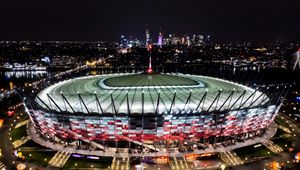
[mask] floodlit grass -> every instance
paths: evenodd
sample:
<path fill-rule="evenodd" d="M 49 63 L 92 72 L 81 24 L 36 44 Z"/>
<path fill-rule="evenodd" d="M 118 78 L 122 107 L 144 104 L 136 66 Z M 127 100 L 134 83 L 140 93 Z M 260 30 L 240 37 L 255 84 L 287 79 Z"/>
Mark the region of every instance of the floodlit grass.
<path fill-rule="evenodd" d="M 104 81 L 106 85 L 115 87 L 119 87 L 123 86 L 127 87 L 136 86 L 171 86 L 190 85 L 196 85 L 199 83 L 191 79 L 178 76 L 169 75 L 157 74 L 150 74 L 152 75 L 144 74 L 134 74 L 136 75 L 131 75 L 121 76 L 109 78 L 108 79 Z"/>
<path fill-rule="evenodd" d="M 254 144 L 256 145 L 252 145 L 241 148 L 234 150 L 234 151 L 241 159 L 245 160 L 245 158 L 251 159 L 252 158 L 259 157 L 263 157 L 270 156 L 274 155 L 270 150 L 263 145 L 262 144 L 258 147 L 253 147 L 259 144 Z"/>
<path fill-rule="evenodd" d="M 12 134 L 11 132 L 12 138 L 13 142 L 14 141 L 19 139 L 25 136 L 27 136 L 27 128 L 26 126 L 22 126 L 18 128 L 12 128 Z"/>
<path fill-rule="evenodd" d="M 94 167 L 92 168 L 103 169 L 109 169 L 109 166 L 110 168 L 112 162 L 112 158 L 108 157 L 100 157 L 100 159 L 98 160 L 83 158 L 78 158 L 70 157 L 64 166 L 63 169 L 81 168 L 91 168 L 92 165 Z"/>

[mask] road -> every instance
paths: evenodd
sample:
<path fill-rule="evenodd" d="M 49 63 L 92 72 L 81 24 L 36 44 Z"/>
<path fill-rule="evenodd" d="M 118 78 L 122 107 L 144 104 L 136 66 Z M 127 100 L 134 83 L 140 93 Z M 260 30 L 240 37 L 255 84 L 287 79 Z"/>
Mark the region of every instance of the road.
<path fill-rule="evenodd" d="M 1 162 L 6 166 L 8 170 L 15 170 L 16 165 L 22 161 L 17 160 L 13 153 L 14 153 L 14 148 L 12 144 L 12 141 L 9 140 L 10 137 L 8 133 L 9 133 L 10 124 L 13 122 L 14 118 L 18 116 L 21 113 L 16 111 L 15 116 L 9 119 L 11 120 L 7 120 L 6 125 L 5 125 L 1 128 L 0 129 L 0 137 L 1 141 L 0 142 L 0 148 L 2 151 L 2 155 L 3 155 L 0 159 Z M 48 170 L 52 170 L 56 168 L 53 168 L 36 165 L 31 163 L 24 163 L 28 166 L 26 167 L 30 167 L 34 169 L 38 168 L 39 169 Z"/>
<path fill-rule="evenodd" d="M 8 134 L 9 130 L 9 126 L 7 125 L 0 129 L 0 140 L 1 138 L 0 147 L 1 148 L 3 157 L 1 157 L 1 162 L 2 162 L 6 165 L 8 169 L 15 169 L 13 168 L 14 166 L 13 161 L 16 162 L 18 162 L 13 154 L 13 150 L 14 150 L 10 140 L 9 141 L 9 136 Z"/>

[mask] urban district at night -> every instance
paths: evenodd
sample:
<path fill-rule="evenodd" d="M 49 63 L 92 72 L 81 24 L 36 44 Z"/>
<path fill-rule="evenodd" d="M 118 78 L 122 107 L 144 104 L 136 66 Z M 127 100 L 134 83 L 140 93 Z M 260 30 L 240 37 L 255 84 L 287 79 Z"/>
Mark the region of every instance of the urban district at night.
<path fill-rule="evenodd" d="M 263 2 L 257 0 L 247 1 L 176 1 L 119 1 L 56 1 L 16 1 L 2 0 L 0 7 L 0 170 L 162 170 L 300 170 L 300 28 L 299 1 L 293 0 L 288 2 L 267 0 Z"/>

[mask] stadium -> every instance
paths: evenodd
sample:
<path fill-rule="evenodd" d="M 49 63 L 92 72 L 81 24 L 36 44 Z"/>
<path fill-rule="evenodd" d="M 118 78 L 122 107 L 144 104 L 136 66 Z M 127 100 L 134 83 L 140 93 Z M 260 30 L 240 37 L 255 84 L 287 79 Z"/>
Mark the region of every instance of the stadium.
<path fill-rule="evenodd" d="M 123 73 L 121 74 L 106 74 L 73 78 L 58 82 L 37 92 L 33 101 L 25 102 L 28 114 L 35 129 L 43 136 L 54 141 L 70 143 L 95 142 L 105 151 L 105 146 L 111 148 L 133 148 L 142 150 L 146 148 L 153 152 L 168 148 L 179 148 L 191 144 L 204 148 L 210 145 L 216 146 L 235 142 L 263 134 L 274 119 L 280 106 L 270 96 L 256 88 L 252 88 L 222 79 L 204 76 L 183 74 L 171 74 Z"/>

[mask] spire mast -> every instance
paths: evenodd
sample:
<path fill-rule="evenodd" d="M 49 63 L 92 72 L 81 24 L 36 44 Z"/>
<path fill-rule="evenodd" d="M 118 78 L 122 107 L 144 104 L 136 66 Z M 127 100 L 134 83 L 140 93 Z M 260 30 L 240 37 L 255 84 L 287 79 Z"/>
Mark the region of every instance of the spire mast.
<path fill-rule="evenodd" d="M 147 73 L 149 73 L 149 74 L 153 72 L 152 67 L 151 53 L 152 49 L 152 44 L 149 44 L 147 48 L 147 49 L 149 52 L 149 64 L 147 69 Z"/>

